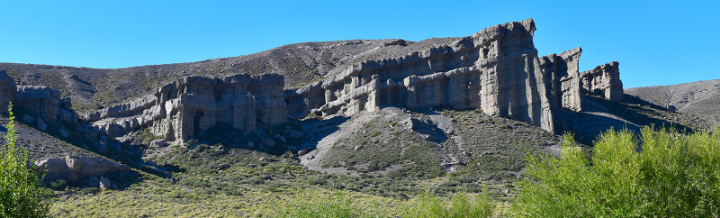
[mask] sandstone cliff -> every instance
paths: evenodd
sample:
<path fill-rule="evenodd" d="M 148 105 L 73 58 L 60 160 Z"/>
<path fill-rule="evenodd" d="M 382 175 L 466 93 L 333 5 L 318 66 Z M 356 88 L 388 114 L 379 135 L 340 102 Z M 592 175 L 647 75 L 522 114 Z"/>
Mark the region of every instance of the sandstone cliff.
<path fill-rule="evenodd" d="M 146 126 L 154 134 L 171 141 L 183 140 L 202 135 L 210 128 L 218 123 L 226 123 L 241 131 L 254 132 L 258 125 L 273 125 L 285 122 L 288 117 L 302 118 L 311 113 L 325 115 L 336 114 L 350 116 L 362 110 L 374 111 L 389 105 L 415 109 L 437 107 L 449 107 L 455 109 L 482 109 L 487 115 L 505 117 L 533 124 L 551 132 L 555 131 L 554 117 L 560 110 L 583 111 L 583 91 L 602 92 L 606 98 L 617 101 L 622 99 L 623 93 L 617 62 L 612 62 L 583 73 L 579 73 L 579 59 L 583 49 L 577 48 L 565 52 L 540 57 L 532 41 L 536 27 L 532 19 L 489 27 L 470 36 L 450 39 L 424 47 L 414 47 L 410 50 L 396 49 L 378 59 L 368 58 L 350 65 L 343 70 L 322 80 L 295 90 L 283 90 L 286 84 L 283 76 L 274 74 L 254 75 L 243 74 L 217 77 L 192 76 L 168 83 L 142 97 L 86 114 L 83 118 L 93 124 L 82 128 L 93 138 L 97 134 L 118 137 Z M 62 120 L 77 124 L 77 116 L 72 112 L 69 99 L 61 99 L 58 91 L 46 87 L 20 86 L 17 91 L 6 96 L 0 96 L 0 100 L 16 99 L 20 105 L 34 112 L 37 116 L 50 121 Z M 392 41 L 381 46 L 408 46 L 406 41 Z M 11 80 L 5 83 L 14 85 Z"/>
<path fill-rule="evenodd" d="M 609 63 L 595 67 L 594 69 L 583 72 L 582 77 L 583 89 L 592 92 L 600 92 L 602 96 L 610 100 L 616 101 L 620 101 L 624 98 L 623 84 L 619 77 L 619 64 L 616 60 Z"/>
<path fill-rule="evenodd" d="M 149 128 L 154 135 L 162 136 L 167 140 L 186 140 L 195 136 L 204 134 L 211 127 L 221 122 L 229 124 L 241 131 L 255 131 L 258 124 L 273 125 L 286 122 L 287 118 L 287 106 L 283 98 L 283 91 L 284 79 L 281 75 L 268 74 L 257 76 L 252 76 L 245 74 L 226 77 L 186 77 L 180 80 L 169 83 L 157 89 L 154 93 L 120 104 L 85 115 L 86 119 L 103 134 L 113 137 L 121 136 L 145 126 Z"/>
<path fill-rule="evenodd" d="M 487 115 L 506 117 L 534 124 L 554 133 L 553 110 L 564 108 L 575 111 L 582 111 L 582 82 L 578 69 L 579 59 L 582 49 L 576 48 L 560 54 L 538 57 L 533 41 L 535 26 L 533 19 L 528 19 L 521 22 L 513 22 L 487 28 L 471 36 L 461 38 L 451 43 L 407 54 L 399 57 L 365 61 L 354 64 L 338 74 L 299 89 L 286 91 L 286 98 L 289 103 L 289 116 L 294 117 L 304 117 L 310 113 L 351 115 L 361 110 L 376 110 L 382 106 L 395 105 L 412 109 L 442 106 L 449 106 L 455 109 L 481 108 Z"/>

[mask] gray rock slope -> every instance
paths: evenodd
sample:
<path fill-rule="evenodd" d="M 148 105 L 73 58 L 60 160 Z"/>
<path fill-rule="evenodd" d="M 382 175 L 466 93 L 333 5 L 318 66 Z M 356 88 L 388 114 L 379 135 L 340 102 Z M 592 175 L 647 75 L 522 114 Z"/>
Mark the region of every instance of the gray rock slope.
<path fill-rule="evenodd" d="M 674 108 L 680 112 L 693 114 L 697 116 L 701 116 L 718 121 L 720 121 L 720 80 L 715 80 L 703 81 L 674 85 L 662 86 L 642 87 L 627 89 L 624 91 L 628 94 L 639 97 L 643 100 L 660 106 Z"/>

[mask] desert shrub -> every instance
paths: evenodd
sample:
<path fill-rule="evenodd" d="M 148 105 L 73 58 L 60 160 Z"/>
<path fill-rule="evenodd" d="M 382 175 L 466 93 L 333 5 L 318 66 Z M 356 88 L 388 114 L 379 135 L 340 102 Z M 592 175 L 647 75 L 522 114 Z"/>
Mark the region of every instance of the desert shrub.
<path fill-rule="evenodd" d="M 61 191 L 66 189 L 68 185 L 66 180 L 55 180 L 57 181 L 52 181 L 48 184 L 50 188 L 54 190 Z"/>
<path fill-rule="evenodd" d="M 30 162 L 27 149 L 16 147 L 17 137 L 11 103 L 9 106 L 9 118 L 10 122 L 7 126 L 7 134 L 5 138 L 6 144 L 0 148 L 0 217 L 43 217 L 47 215 L 48 208 L 43 198 L 46 191 L 40 187 L 42 180 L 35 165 Z"/>
<path fill-rule="evenodd" d="M 93 194 L 97 193 L 101 191 L 100 188 L 94 187 L 87 187 L 89 188 L 85 188 L 81 189 L 81 193 L 84 195 Z"/>
<path fill-rule="evenodd" d="M 331 198 L 325 199 L 319 199 L 312 201 L 298 201 L 290 202 L 287 208 L 279 212 L 278 217 L 317 218 L 327 217 L 338 218 L 363 217 L 383 217 L 384 212 L 379 210 L 370 210 L 370 208 L 364 208 L 359 206 L 353 205 L 353 199 L 342 192 L 336 192 Z"/>
<path fill-rule="evenodd" d="M 525 217 L 720 217 L 720 137 L 717 126 L 712 132 L 716 133 L 702 132 L 687 135 L 663 129 L 655 130 L 648 126 L 641 131 L 640 141 L 636 139 L 634 134 L 627 130 L 617 132 L 612 130 L 601 135 L 595 145 L 591 160 L 578 148 L 570 135 L 565 135 L 560 158 L 547 156 L 539 158 L 528 157 L 528 165 L 526 178 L 518 184 L 520 189 L 513 209 L 517 216 Z"/>

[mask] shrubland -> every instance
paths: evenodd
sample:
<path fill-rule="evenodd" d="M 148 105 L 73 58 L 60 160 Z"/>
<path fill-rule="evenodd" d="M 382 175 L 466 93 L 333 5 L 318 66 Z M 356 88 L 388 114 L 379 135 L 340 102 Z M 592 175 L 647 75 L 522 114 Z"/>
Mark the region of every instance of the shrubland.
<path fill-rule="evenodd" d="M 514 209 L 516 216 L 524 217 L 720 217 L 720 137 L 717 126 L 711 131 L 704 131 L 688 134 L 662 128 L 655 130 L 651 127 L 645 127 L 639 137 L 627 130 L 615 131 L 611 130 L 601 135 L 595 144 L 590 159 L 578 148 L 570 135 L 565 135 L 560 159 L 547 156 L 540 158 L 528 157 L 528 166 L 524 180 L 518 183 L 520 191 L 515 200 Z"/>

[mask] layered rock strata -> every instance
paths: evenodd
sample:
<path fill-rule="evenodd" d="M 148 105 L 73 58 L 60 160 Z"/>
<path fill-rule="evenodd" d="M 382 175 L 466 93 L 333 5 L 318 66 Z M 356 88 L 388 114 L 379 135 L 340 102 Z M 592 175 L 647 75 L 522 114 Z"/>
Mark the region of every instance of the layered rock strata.
<path fill-rule="evenodd" d="M 284 79 L 281 75 L 270 74 L 255 76 L 241 74 L 233 76 L 217 78 L 201 77 L 187 77 L 177 81 L 169 83 L 159 88 L 152 94 L 85 115 L 85 118 L 103 134 L 113 137 L 120 136 L 143 127 L 148 127 L 152 133 L 170 141 L 179 140 L 185 140 L 203 134 L 210 128 L 219 123 L 226 123 L 241 131 L 255 131 L 258 124 L 273 125 L 287 122 L 287 106 L 284 100 L 283 88 Z"/>
<path fill-rule="evenodd" d="M 521 22 L 513 22 L 487 28 L 473 35 L 459 39 L 451 44 L 434 47 L 395 58 L 365 61 L 353 65 L 336 75 L 297 90 L 286 91 L 286 98 L 289 103 L 289 116 L 294 117 L 303 117 L 311 113 L 326 115 L 335 114 L 351 115 L 361 110 L 375 110 L 386 105 L 395 105 L 412 109 L 442 106 L 448 106 L 455 109 L 479 108 L 489 115 L 507 117 L 533 124 L 554 133 L 553 110 L 563 108 L 575 111 L 582 111 L 582 83 L 578 68 L 581 49 L 576 48 L 560 54 L 538 57 L 533 41 L 535 25 L 531 18 Z"/>
<path fill-rule="evenodd" d="M 45 86 L 17 86 L 17 94 L 15 98 L 15 105 L 26 110 L 30 114 L 48 122 L 58 122 L 63 121 L 70 124 L 75 125 L 79 124 L 78 120 L 79 116 L 73 110 L 70 98 L 62 99 L 59 91 Z"/>
<path fill-rule="evenodd" d="M 4 113 L 7 111 L 9 102 L 13 102 L 15 107 L 25 110 L 33 119 L 36 117 L 47 122 L 59 122 L 63 121 L 67 123 L 75 126 L 79 125 L 79 117 L 73 110 L 70 98 L 61 98 L 61 94 L 59 91 L 46 86 L 17 86 L 13 80 L 8 75 L 6 71 L 0 71 L 0 110 Z"/>
<path fill-rule="evenodd" d="M 4 113 L 8 111 L 8 107 L 9 103 L 13 101 L 16 95 L 17 89 L 16 85 L 12 78 L 8 75 L 6 71 L 0 69 L 0 113 Z"/>
<path fill-rule="evenodd" d="M 623 84 L 619 77 L 619 63 L 616 61 L 595 67 L 594 69 L 586 71 L 581 74 L 583 89 L 587 91 L 601 93 L 603 97 L 613 101 L 621 101 L 624 97 Z"/>

